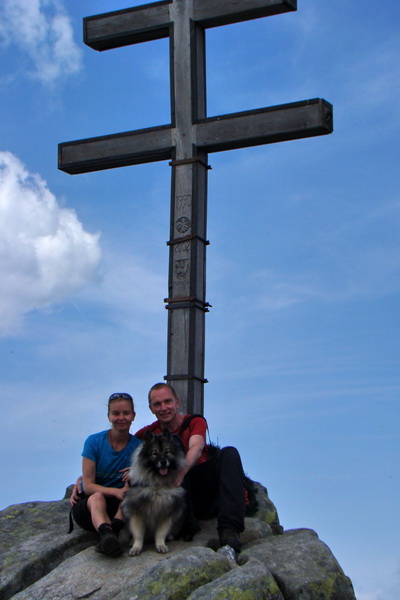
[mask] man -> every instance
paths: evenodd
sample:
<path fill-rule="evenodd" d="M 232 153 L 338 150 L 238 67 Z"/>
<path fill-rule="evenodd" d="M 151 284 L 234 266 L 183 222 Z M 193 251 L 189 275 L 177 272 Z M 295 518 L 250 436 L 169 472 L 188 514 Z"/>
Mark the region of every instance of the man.
<path fill-rule="evenodd" d="M 245 503 L 244 474 L 239 452 L 233 447 L 223 448 L 209 455 L 206 444 L 207 421 L 202 417 L 179 414 L 180 401 L 171 385 L 157 382 L 150 390 L 148 396 L 150 410 L 158 420 L 134 434 L 141 440 L 149 429 L 156 434 L 161 433 L 166 427 L 171 433 L 179 436 L 186 452 L 185 468 L 177 475 L 176 486 L 182 485 L 188 492 L 189 506 L 192 502 L 194 516 L 199 519 L 216 517 L 220 544 L 230 546 L 238 553 L 241 549 L 240 533 L 244 530 Z"/>

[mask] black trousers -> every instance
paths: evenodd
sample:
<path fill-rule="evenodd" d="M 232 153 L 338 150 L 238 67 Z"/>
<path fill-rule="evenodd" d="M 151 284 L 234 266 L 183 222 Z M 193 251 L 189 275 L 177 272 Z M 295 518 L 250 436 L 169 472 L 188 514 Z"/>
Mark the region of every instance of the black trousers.
<path fill-rule="evenodd" d="M 206 462 L 196 465 L 189 471 L 184 480 L 183 485 L 187 492 L 188 509 L 192 508 L 194 517 L 198 519 L 205 519 L 217 517 L 218 529 L 234 529 L 239 533 L 244 530 L 245 501 L 244 474 L 240 456 L 235 447 L 225 447 L 216 451 L 216 455 L 212 457 Z"/>

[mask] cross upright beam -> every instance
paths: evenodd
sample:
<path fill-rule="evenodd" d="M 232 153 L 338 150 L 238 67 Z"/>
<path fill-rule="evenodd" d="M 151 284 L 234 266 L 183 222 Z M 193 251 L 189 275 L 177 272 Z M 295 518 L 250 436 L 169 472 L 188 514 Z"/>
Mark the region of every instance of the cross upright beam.
<path fill-rule="evenodd" d="M 144 129 L 59 144 L 59 168 L 70 174 L 81 173 L 168 159 L 172 169 L 168 296 L 165 300 L 168 312 L 167 374 L 164 378 L 173 385 L 181 399 L 185 412 L 204 413 L 204 382 L 205 314 L 208 310 L 205 271 L 207 238 L 206 233 L 208 153 L 332 133 L 332 106 L 323 99 L 315 99 L 208 118 L 206 112 L 205 32 L 208 28 L 297 10 L 296 0 L 163 0 L 138 7 L 108 13 L 84 19 L 84 40 L 87 45 L 100 51 L 167 37 L 170 39 L 171 123 Z"/>

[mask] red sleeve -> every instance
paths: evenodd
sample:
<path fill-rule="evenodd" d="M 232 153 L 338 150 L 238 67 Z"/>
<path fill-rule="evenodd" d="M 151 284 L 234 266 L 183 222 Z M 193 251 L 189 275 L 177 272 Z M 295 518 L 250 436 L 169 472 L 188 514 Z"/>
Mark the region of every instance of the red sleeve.
<path fill-rule="evenodd" d="M 207 423 L 205 419 L 201 417 L 194 417 L 190 423 L 188 428 L 190 432 L 190 437 L 193 435 L 201 435 L 204 439 L 204 440 L 206 444 L 206 439 Z"/>
<path fill-rule="evenodd" d="M 199 459 L 198 463 L 204 462 L 208 460 L 207 446 L 206 439 L 207 423 L 205 419 L 201 417 L 196 417 L 191 420 L 188 427 L 184 430 L 180 436 L 185 448 L 187 453 L 189 443 L 189 439 L 194 435 L 199 435 L 203 437 L 205 446 Z"/>
<path fill-rule="evenodd" d="M 206 436 L 207 428 L 207 421 L 202 417 L 194 417 L 190 422 L 188 426 L 180 435 L 183 445 L 187 453 L 190 437 L 194 435 L 199 435 L 203 437 L 205 445 L 199 460 L 199 463 L 207 461 L 208 459 Z M 150 425 L 142 428 L 135 433 L 135 436 L 142 440 L 144 439 L 145 433 L 149 430 L 157 435 L 162 433 L 159 423 L 156 421 Z M 186 419 L 189 415 L 185 415 Z"/>

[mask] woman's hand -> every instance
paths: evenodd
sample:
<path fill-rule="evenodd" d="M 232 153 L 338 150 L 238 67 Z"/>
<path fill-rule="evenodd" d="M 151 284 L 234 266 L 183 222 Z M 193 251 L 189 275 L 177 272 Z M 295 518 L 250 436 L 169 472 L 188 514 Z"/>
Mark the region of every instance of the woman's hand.
<path fill-rule="evenodd" d="M 124 498 L 129 488 L 127 482 L 123 488 L 113 488 L 114 492 L 113 495 L 121 502 Z"/>
<path fill-rule="evenodd" d="M 81 498 L 82 490 L 82 476 L 79 476 L 74 486 L 71 494 L 70 501 L 71 506 L 73 506 L 78 503 Z"/>
<path fill-rule="evenodd" d="M 129 475 L 130 467 L 128 467 L 121 470 L 120 469 L 120 473 L 122 473 L 121 477 L 122 481 L 126 484 L 129 484 Z"/>

